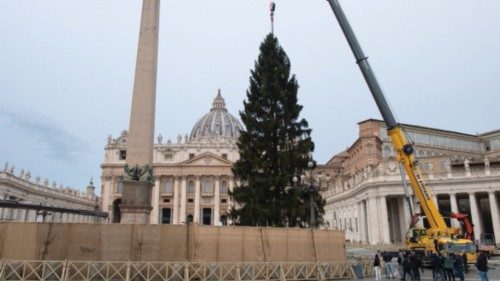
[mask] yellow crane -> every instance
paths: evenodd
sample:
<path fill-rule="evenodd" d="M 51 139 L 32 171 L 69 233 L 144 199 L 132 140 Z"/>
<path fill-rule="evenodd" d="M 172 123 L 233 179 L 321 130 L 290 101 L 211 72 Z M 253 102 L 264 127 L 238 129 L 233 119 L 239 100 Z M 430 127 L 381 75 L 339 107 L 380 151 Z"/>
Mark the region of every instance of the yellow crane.
<path fill-rule="evenodd" d="M 409 229 L 405 238 L 405 243 L 408 249 L 420 249 L 429 252 L 443 251 L 448 252 L 466 252 L 468 256 L 468 261 L 473 263 L 476 259 L 474 241 L 467 239 L 461 239 L 459 236 L 459 229 L 447 226 L 445 221 L 431 197 L 431 193 L 418 167 L 418 162 L 414 156 L 414 151 L 412 143 L 408 142 L 402 127 L 396 120 L 391 110 L 382 90 L 358 41 L 338 1 L 339 0 L 327 0 L 344 34 L 367 84 L 387 127 L 388 133 L 396 152 L 396 158 L 402 165 L 409 179 L 413 191 L 429 223 L 430 227 L 426 229 L 413 228 Z"/>

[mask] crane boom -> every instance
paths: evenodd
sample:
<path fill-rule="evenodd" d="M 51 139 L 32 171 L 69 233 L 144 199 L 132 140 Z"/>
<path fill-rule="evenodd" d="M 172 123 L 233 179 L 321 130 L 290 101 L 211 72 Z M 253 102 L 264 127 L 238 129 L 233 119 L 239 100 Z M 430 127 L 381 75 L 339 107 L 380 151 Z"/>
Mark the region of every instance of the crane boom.
<path fill-rule="evenodd" d="M 398 124 L 389 106 L 381 88 L 359 43 L 338 1 L 339 0 L 327 0 L 344 34 L 367 84 L 388 129 L 388 134 L 394 146 L 397 153 L 397 159 L 403 166 L 405 171 L 409 178 L 413 190 L 421 206 L 423 212 L 427 218 L 431 228 L 443 230 L 447 232 L 448 227 L 432 199 L 431 194 L 417 166 L 418 162 L 414 158 L 412 145 L 407 141 L 400 124 Z"/>

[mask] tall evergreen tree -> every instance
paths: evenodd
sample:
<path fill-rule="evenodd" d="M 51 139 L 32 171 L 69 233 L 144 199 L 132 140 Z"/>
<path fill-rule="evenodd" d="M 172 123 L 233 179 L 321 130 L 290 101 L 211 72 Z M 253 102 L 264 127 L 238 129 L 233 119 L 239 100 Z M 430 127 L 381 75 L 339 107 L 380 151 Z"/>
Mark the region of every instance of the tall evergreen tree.
<path fill-rule="evenodd" d="M 298 119 L 303 107 L 297 103 L 298 84 L 294 74 L 290 77 L 290 60 L 274 35 L 270 33 L 261 44 L 259 56 L 251 73 L 250 83 L 244 103 L 244 110 L 240 112 L 241 119 L 245 126 L 245 131 L 241 132 L 237 145 L 239 149 L 240 158 L 233 167 L 233 174 L 242 182 L 230 193 L 235 203 L 230 212 L 230 217 L 237 224 L 242 225 L 297 226 L 301 227 L 310 226 L 310 195 L 315 199 L 313 204 L 316 215 L 316 226 L 322 224 L 325 202 L 319 193 L 299 183 L 294 184 L 293 178 L 302 175 L 308 168 L 308 162 L 313 160 L 308 157 L 314 149 L 314 144 L 310 136 L 311 131 L 305 119 Z"/>

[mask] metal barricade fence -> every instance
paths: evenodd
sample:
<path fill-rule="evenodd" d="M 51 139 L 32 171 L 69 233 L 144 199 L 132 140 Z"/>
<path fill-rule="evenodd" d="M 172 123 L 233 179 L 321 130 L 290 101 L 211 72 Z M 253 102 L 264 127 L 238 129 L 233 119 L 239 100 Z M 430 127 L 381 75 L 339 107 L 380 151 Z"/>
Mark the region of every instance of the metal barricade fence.
<path fill-rule="evenodd" d="M 373 275 L 373 268 L 370 260 L 363 260 L 355 262 L 335 263 L 320 262 L 314 263 L 288 262 L 279 263 L 275 262 L 170 262 L 133 262 L 119 261 L 115 262 L 105 261 L 73 261 L 65 260 L 61 261 L 39 260 L 28 261 L 2 260 L 0 267 L 0 281 L 23 280 L 64 281 L 89 280 L 130 281 L 134 280 L 155 281 L 247 281 L 294 281 L 356 279 L 357 277 L 354 271 L 354 266 L 361 266 L 363 277 Z"/>

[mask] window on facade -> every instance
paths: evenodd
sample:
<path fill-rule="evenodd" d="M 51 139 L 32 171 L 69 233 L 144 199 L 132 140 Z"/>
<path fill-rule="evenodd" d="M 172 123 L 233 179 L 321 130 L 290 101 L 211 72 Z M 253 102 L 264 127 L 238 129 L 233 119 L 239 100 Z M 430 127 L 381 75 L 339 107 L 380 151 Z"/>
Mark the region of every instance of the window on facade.
<path fill-rule="evenodd" d="M 173 191 L 173 181 L 171 179 L 167 179 L 164 183 L 162 189 L 162 193 L 172 193 Z"/>
<path fill-rule="evenodd" d="M 163 199 L 163 202 L 166 203 L 170 203 L 170 199 Z"/>
<path fill-rule="evenodd" d="M 195 154 L 191 154 L 193 153 L 189 154 L 189 159 L 193 159 L 195 156 Z"/>
<path fill-rule="evenodd" d="M 227 159 L 227 154 L 222 154 L 222 158 L 225 159 Z"/>
<path fill-rule="evenodd" d="M 162 211 L 162 224 L 171 224 L 171 209 L 169 208 L 163 208 Z"/>
<path fill-rule="evenodd" d="M 490 151 L 491 149 L 491 144 L 488 140 L 486 143 L 485 141 L 485 149 L 486 151 Z"/>
<path fill-rule="evenodd" d="M 118 181 L 116 185 L 115 193 L 120 194 L 122 194 L 123 190 L 123 183 L 122 181 Z"/>
<path fill-rule="evenodd" d="M 165 160 L 172 160 L 173 159 L 173 155 L 171 154 L 165 154 L 164 156 Z"/>
<path fill-rule="evenodd" d="M 126 150 L 120 150 L 119 153 L 119 160 L 126 160 Z"/>
<path fill-rule="evenodd" d="M 194 201 L 194 199 L 190 198 L 189 200 L 188 198 L 188 203 L 193 203 Z"/>
<path fill-rule="evenodd" d="M 194 222 L 193 221 L 193 215 L 187 215 L 186 220 L 188 223 Z"/>
<path fill-rule="evenodd" d="M 226 203 L 227 201 L 227 199 L 221 199 L 221 203 Z"/>
<path fill-rule="evenodd" d="M 228 182 L 226 181 L 222 181 L 221 183 L 220 190 L 220 194 L 227 194 L 228 192 Z"/>
<path fill-rule="evenodd" d="M 211 194 L 213 191 L 213 182 L 211 180 L 207 179 L 206 178 L 203 182 L 202 188 L 202 192 L 205 194 Z"/>
<path fill-rule="evenodd" d="M 195 185 L 194 181 L 189 181 L 188 183 L 187 190 L 187 194 L 194 194 L 195 192 Z"/>
<path fill-rule="evenodd" d="M 212 209 L 210 208 L 203 208 L 202 213 L 202 224 L 205 225 L 211 225 L 212 221 Z"/>

